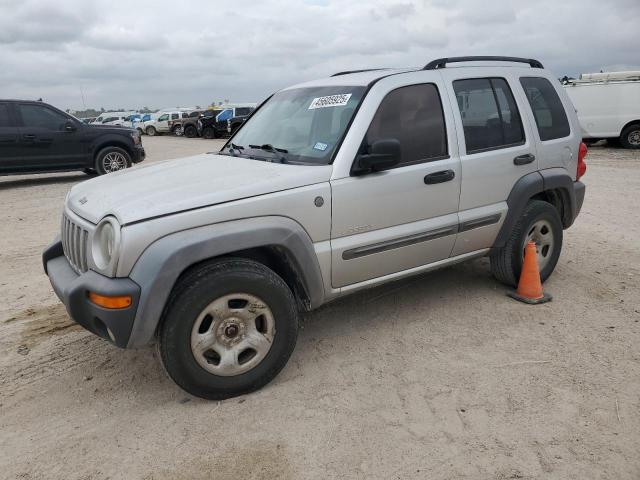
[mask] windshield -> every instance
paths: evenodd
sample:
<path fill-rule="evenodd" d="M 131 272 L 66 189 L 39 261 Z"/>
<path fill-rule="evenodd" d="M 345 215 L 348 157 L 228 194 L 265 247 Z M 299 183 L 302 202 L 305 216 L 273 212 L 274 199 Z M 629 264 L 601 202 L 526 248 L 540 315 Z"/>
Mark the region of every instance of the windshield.
<path fill-rule="evenodd" d="M 249 119 L 221 152 L 223 154 L 245 156 L 262 160 L 279 161 L 284 163 L 327 164 L 331 162 L 332 156 L 365 92 L 365 87 L 344 86 L 346 87 L 332 86 L 287 90 L 276 93 L 258 110 Z"/>

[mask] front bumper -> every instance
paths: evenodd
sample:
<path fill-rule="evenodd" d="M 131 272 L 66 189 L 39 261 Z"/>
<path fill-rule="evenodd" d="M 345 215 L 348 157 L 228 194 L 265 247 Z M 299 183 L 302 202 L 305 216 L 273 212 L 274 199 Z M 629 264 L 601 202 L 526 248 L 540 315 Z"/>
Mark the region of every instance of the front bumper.
<path fill-rule="evenodd" d="M 60 239 L 58 237 L 43 253 L 43 264 L 55 293 L 65 306 L 71 318 L 86 329 L 122 348 L 127 346 L 138 306 L 140 294 L 140 287 L 129 278 L 110 278 L 99 274 L 90 270 L 81 274 L 75 272 L 64 255 Z M 107 309 L 94 304 L 88 298 L 89 291 L 106 296 L 130 295 L 132 299 L 131 306 L 121 309 Z"/>
<path fill-rule="evenodd" d="M 142 162 L 145 158 L 146 157 L 146 153 L 144 148 L 141 144 L 135 146 L 132 158 L 133 163 L 138 163 Z"/>

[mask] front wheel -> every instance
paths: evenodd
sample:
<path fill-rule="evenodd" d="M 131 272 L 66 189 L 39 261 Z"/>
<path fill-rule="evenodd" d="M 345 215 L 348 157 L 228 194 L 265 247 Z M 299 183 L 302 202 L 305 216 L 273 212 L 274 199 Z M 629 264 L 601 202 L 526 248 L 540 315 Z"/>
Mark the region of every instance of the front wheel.
<path fill-rule="evenodd" d="M 558 212 L 554 206 L 547 202 L 538 200 L 532 200 L 526 206 L 522 215 L 515 225 L 505 245 L 490 256 L 491 271 L 495 278 L 506 285 L 513 286 L 517 285 L 523 263 L 525 247 L 529 241 L 535 242 L 537 249 L 537 259 L 542 283 L 550 276 L 556 265 L 561 251 L 563 238 L 563 226 Z"/>
<path fill-rule="evenodd" d="M 129 153 L 125 150 L 121 148 L 112 146 L 103 149 L 97 154 L 96 159 L 95 168 L 98 174 L 101 175 L 125 169 L 131 166 L 132 162 Z"/>
<path fill-rule="evenodd" d="M 624 129 L 620 137 L 620 142 L 624 148 L 633 149 L 640 149 L 640 124 L 634 124 Z"/>
<path fill-rule="evenodd" d="M 215 139 L 216 137 L 216 133 L 214 128 L 212 127 L 206 127 L 203 129 L 202 136 L 206 139 Z"/>
<path fill-rule="evenodd" d="M 184 129 L 184 136 L 188 138 L 194 138 L 198 135 L 196 126 L 191 125 L 187 125 Z"/>
<path fill-rule="evenodd" d="M 192 394 L 203 398 L 220 400 L 251 392 L 260 388 L 272 380 L 286 364 L 296 344 L 299 314 L 292 292 L 282 278 L 262 264 L 240 258 L 228 258 L 206 264 L 189 273 L 177 284 L 171 297 L 159 331 L 158 347 L 163 364 L 170 377 L 182 388 Z"/>
<path fill-rule="evenodd" d="M 146 134 L 149 136 L 156 136 L 158 132 L 157 131 L 155 127 L 151 126 L 150 126 L 146 128 Z"/>

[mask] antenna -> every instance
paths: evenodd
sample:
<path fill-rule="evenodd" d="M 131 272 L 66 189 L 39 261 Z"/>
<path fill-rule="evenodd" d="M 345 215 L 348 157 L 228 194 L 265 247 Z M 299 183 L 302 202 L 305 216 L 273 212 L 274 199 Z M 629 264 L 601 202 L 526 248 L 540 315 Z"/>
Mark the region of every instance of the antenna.
<path fill-rule="evenodd" d="M 80 90 L 83 104 L 84 109 L 87 110 L 86 104 L 85 102 L 85 98 L 83 90 L 82 85 L 79 85 Z"/>

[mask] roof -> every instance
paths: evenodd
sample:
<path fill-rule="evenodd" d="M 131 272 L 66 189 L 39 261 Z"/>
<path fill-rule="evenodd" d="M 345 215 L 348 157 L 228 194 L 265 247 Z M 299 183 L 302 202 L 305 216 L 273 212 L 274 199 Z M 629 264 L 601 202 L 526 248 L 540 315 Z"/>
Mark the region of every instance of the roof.
<path fill-rule="evenodd" d="M 417 68 L 386 68 L 373 70 L 357 71 L 354 73 L 346 73 L 335 76 L 327 77 L 315 80 L 294 85 L 283 90 L 312 87 L 339 86 L 368 86 L 371 82 L 390 75 L 418 70 Z"/>

